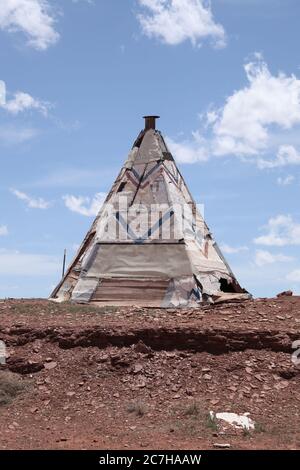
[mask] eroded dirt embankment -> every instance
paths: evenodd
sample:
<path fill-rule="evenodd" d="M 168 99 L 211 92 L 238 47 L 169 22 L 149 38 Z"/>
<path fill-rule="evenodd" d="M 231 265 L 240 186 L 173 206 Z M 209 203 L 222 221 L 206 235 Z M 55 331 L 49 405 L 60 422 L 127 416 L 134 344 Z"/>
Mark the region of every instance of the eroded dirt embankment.
<path fill-rule="evenodd" d="M 157 351 L 177 349 L 208 352 L 212 354 L 221 354 L 232 351 L 242 351 L 248 349 L 290 352 L 292 342 L 300 338 L 300 297 L 286 297 L 278 299 L 264 299 L 239 303 L 205 306 L 192 310 L 124 308 L 104 308 L 99 309 L 95 307 L 69 304 L 55 304 L 45 301 L 10 301 L 0 302 L 0 336 L 8 345 L 19 346 L 31 343 L 38 339 L 55 343 L 61 348 L 92 347 L 105 348 L 110 345 L 118 347 L 131 346 L 142 340 L 145 344 Z"/>
<path fill-rule="evenodd" d="M 55 343 L 62 349 L 69 349 L 79 347 L 97 347 L 103 349 L 110 346 L 123 347 L 129 347 L 141 341 L 155 351 L 172 350 L 189 350 L 214 354 L 222 354 L 234 351 L 243 351 L 247 349 L 260 350 L 270 350 L 276 352 L 291 352 L 293 341 L 299 339 L 300 335 L 296 332 L 273 330 L 252 330 L 240 329 L 230 330 L 223 328 L 206 328 L 202 326 L 192 328 L 184 326 L 176 328 L 150 327 L 110 329 L 95 326 L 90 328 L 62 328 L 49 327 L 45 328 L 16 327 L 0 329 L 0 336 L 8 346 L 18 347 L 39 340 Z"/>

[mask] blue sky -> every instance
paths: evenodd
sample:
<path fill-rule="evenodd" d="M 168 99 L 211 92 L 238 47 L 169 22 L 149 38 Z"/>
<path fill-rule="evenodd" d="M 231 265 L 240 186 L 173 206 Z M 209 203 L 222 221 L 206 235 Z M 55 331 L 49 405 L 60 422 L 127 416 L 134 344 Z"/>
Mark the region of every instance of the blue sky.
<path fill-rule="evenodd" d="M 205 204 L 205 218 L 240 282 L 256 296 L 270 296 L 289 288 L 300 294 L 300 212 L 299 201 L 300 179 L 300 83 L 299 29 L 300 2 L 296 0 L 109 0 L 0 0 L 0 297 L 47 297 L 60 276 L 63 251 L 66 247 L 70 261 L 125 159 L 136 136 L 143 126 L 142 115 L 160 114 L 159 125 L 197 202 Z"/>

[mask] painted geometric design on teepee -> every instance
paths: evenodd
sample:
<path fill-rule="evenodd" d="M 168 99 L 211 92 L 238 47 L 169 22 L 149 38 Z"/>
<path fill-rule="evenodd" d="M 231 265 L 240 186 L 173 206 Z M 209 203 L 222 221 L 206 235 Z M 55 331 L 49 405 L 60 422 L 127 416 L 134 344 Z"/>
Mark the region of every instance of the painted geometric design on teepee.
<path fill-rule="evenodd" d="M 105 305 L 133 305 L 159 307 L 186 307 L 195 306 L 204 301 L 211 301 L 222 296 L 237 294 L 249 295 L 239 285 L 207 226 L 192 197 L 160 132 L 156 130 L 154 117 L 147 117 L 145 129 L 138 136 L 129 155 L 103 205 L 78 251 L 66 274 L 50 297 L 57 301 L 70 300 L 77 302 L 90 302 Z"/>

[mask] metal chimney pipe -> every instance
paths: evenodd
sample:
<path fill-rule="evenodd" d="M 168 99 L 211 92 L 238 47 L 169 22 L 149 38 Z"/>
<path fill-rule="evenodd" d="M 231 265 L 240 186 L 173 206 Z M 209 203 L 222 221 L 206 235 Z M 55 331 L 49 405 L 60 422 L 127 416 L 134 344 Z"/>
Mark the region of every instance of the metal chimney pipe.
<path fill-rule="evenodd" d="M 146 131 L 150 129 L 156 130 L 156 119 L 158 119 L 161 117 L 159 116 L 146 116 L 142 117 L 145 119 L 145 129 Z"/>

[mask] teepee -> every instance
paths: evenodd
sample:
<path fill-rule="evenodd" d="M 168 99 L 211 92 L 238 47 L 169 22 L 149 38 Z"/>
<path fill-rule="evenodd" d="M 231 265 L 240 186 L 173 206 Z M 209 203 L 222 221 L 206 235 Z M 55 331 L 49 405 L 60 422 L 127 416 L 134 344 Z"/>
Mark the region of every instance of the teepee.
<path fill-rule="evenodd" d="M 145 127 L 138 136 L 129 155 L 98 214 L 72 262 L 63 278 L 51 295 L 51 300 L 62 301 L 70 300 L 76 302 L 103 305 L 157 307 L 193 307 L 204 301 L 211 302 L 222 297 L 248 296 L 247 292 L 241 288 L 220 250 L 193 199 L 160 132 L 156 128 L 156 120 L 159 116 L 145 116 Z"/>

